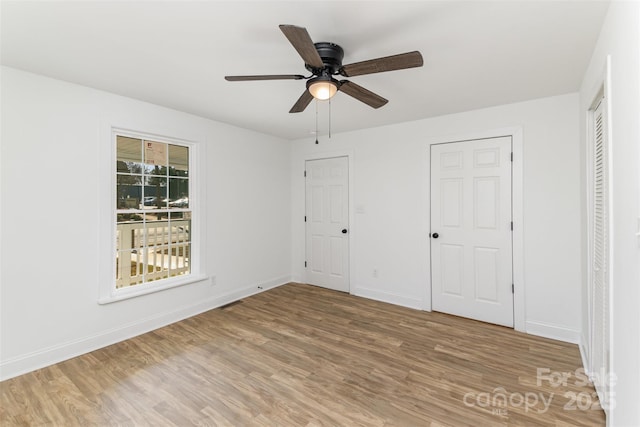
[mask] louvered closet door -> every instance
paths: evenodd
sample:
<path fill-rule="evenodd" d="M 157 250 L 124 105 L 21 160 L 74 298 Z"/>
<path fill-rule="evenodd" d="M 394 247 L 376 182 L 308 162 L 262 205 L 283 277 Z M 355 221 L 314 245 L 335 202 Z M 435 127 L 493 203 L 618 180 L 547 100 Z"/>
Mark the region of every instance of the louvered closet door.
<path fill-rule="evenodd" d="M 609 250 L 609 196 L 608 187 L 609 183 L 607 127 L 605 109 L 605 102 L 601 101 L 593 114 L 593 140 L 594 148 L 593 153 L 594 161 L 593 165 L 592 260 L 592 281 L 591 285 L 592 307 L 592 320 L 591 324 L 592 332 L 591 349 L 592 371 L 594 375 L 594 384 L 602 396 L 606 396 L 606 385 L 604 381 L 609 371 L 609 356 L 608 352 L 609 344 L 608 324 L 609 310 L 609 263 L 610 259 Z"/>

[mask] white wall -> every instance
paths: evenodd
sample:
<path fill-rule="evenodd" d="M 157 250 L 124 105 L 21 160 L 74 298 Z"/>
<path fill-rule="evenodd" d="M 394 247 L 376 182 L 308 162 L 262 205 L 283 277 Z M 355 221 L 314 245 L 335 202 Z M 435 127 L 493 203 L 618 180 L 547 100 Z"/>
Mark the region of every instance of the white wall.
<path fill-rule="evenodd" d="M 525 319 L 527 332 L 575 342 L 579 341 L 581 322 L 580 241 L 580 185 L 578 93 L 349 133 L 333 135 L 330 141 L 325 135 L 316 146 L 311 138 L 295 141 L 292 148 L 292 274 L 295 279 L 304 281 L 304 159 L 345 153 L 351 156 L 352 192 L 352 207 L 364 213 L 352 212 L 351 237 L 352 252 L 351 267 L 351 293 L 417 308 L 428 308 L 430 287 L 429 250 L 428 174 L 427 153 L 431 141 L 444 142 L 494 129 L 521 127 L 524 139 L 524 190 L 524 284 L 526 296 Z M 374 278 L 371 271 L 378 269 L 378 277 Z"/>
<path fill-rule="evenodd" d="M 258 284 L 266 288 L 290 281 L 290 142 L 122 97 L 2 67 L 1 202 L 0 378 L 7 378 L 118 341 L 256 292 Z M 102 136 L 104 128 L 110 124 L 162 135 L 197 141 L 203 149 L 199 167 L 204 199 L 204 216 L 199 234 L 204 244 L 204 274 L 216 277 L 216 286 L 206 281 L 107 305 L 98 305 L 99 258 L 106 255 L 99 240 L 98 225 L 102 197 L 109 197 L 99 190 L 100 144 L 110 143 Z"/>
<path fill-rule="evenodd" d="M 580 201 L 578 125 L 578 94 L 572 94 L 333 136 L 314 146 L 312 139 L 289 142 L 122 97 L 2 67 L 1 226 L 2 235 L 0 341 L 0 377 L 5 378 L 103 346 L 256 292 L 258 283 L 266 288 L 294 279 L 303 280 L 304 246 L 304 159 L 325 153 L 350 154 L 353 181 L 351 239 L 352 248 L 351 285 L 352 293 L 417 308 L 425 308 L 429 301 L 428 184 L 427 144 L 494 129 L 521 127 L 524 135 L 524 213 L 526 328 L 530 332 L 575 342 L 581 329 L 580 284 Z M 98 305 L 98 264 L 102 254 L 97 227 L 102 196 L 97 175 L 104 127 L 111 124 L 200 142 L 205 149 L 199 166 L 205 183 L 204 273 L 216 277 L 216 286 L 203 282 L 113 304 Z M 375 279 L 371 273 L 375 267 L 380 275 Z"/>
<path fill-rule="evenodd" d="M 611 104 L 612 204 L 612 216 L 613 222 L 611 254 L 613 263 L 611 314 L 611 368 L 618 380 L 614 388 L 613 409 L 608 420 L 609 425 L 630 426 L 640 425 L 640 299 L 640 239 L 634 235 L 640 226 L 640 136 L 640 2 L 613 1 L 610 6 L 589 66 L 586 72 L 580 92 L 582 181 L 582 192 L 586 195 L 586 122 L 587 112 L 601 83 L 607 56 L 611 58 L 610 96 Z M 583 346 L 588 349 L 589 345 L 586 290 L 583 295 Z M 586 289 L 587 262 L 584 266 L 584 285 Z M 581 215 L 586 218 L 586 200 Z M 586 246 L 583 246 L 583 258 L 586 258 Z"/>

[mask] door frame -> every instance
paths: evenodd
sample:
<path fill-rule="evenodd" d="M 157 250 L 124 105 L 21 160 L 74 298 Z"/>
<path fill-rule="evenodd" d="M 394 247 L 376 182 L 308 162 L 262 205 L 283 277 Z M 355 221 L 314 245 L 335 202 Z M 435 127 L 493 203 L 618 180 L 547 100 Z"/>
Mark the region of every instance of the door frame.
<path fill-rule="evenodd" d="M 424 162 L 424 171 L 423 184 L 424 188 L 423 209 L 426 214 L 423 226 L 427 240 L 430 232 L 431 176 L 431 146 L 438 144 L 460 142 L 509 136 L 512 140 L 513 159 L 512 166 L 512 218 L 513 222 L 512 243 L 512 269 L 514 289 L 514 330 L 522 332 L 526 331 L 525 303 L 526 299 L 524 268 L 524 248 L 523 231 L 524 227 L 523 202 L 523 127 L 509 127 L 438 137 L 428 138 Z M 428 263 L 427 285 L 423 296 L 424 300 L 424 310 L 432 312 L 431 245 L 427 243 Z"/>
<path fill-rule="evenodd" d="M 306 161 L 321 160 L 343 157 L 346 157 L 348 164 L 348 219 L 349 223 L 347 236 L 349 248 L 348 254 L 349 258 L 348 279 L 348 293 L 353 295 L 352 278 L 354 274 L 353 260 L 355 259 L 354 253 L 354 247 L 352 237 L 355 228 L 354 225 L 353 184 L 353 160 L 354 154 L 353 150 L 339 150 L 335 151 L 312 153 L 306 154 L 302 159 L 302 163 L 301 167 L 302 171 L 306 171 Z M 304 225 L 304 238 L 305 260 L 307 260 L 306 248 L 307 244 L 306 222 Z M 304 208 L 303 210 L 306 215 L 306 177 L 304 181 L 304 200 L 303 198 Z M 308 271 L 305 266 L 303 276 L 304 283 L 308 283 Z"/>

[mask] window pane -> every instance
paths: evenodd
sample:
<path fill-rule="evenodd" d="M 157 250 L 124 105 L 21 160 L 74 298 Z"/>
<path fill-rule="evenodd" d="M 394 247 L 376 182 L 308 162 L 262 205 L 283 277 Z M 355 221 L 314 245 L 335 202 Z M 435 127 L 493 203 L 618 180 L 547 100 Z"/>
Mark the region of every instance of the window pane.
<path fill-rule="evenodd" d="M 138 139 L 121 136 L 117 136 L 117 159 L 118 163 L 132 163 L 140 165 L 142 162 L 142 140 Z M 121 172 L 120 167 L 118 167 L 118 171 Z"/>
<path fill-rule="evenodd" d="M 143 265 L 144 267 L 143 256 L 139 252 L 125 251 L 118 251 L 116 257 L 116 288 L 121 288 L 143 283 Z"/>
<path fill-rule="evenodd" d="M 169 277 L 170 258 L 168 254 L 168 245 L 158 245 L 149 248 L 146 253 L 147 268 L 146 271 L 146 282 L 167 278 Z"/>
<path fill-rule="evenodd" d="M 149 177 L 145 177 L 144 202 L 144 209 L 165 209 L 168 207 L 167 190 L 167 178 L 155 176 L 151 176 Z"/>
<path fill-rule="evenodd" d="M 191 212 L 170 212 L 170 219 L 171 241 L 170 245 L 171 261 L 171 277 L 190 273 L 190 242 Z"/>
<path fill-rule="evenodd" d="M 171 239 L 171 244 L 181 244 L 190 241 L 190 228 L 191 224 L 189 212 L 171 212 L 170 215 Z"/>
<path fill-rule="evenodd" d="M 118 214 L 117 217 L 116 240 L 116 246 L 118 251 L 130 251 L 139 252 L 145 245 L 145 238 L 143 216 L 139 214 Z"/>
<path fill-rule="evenodd" d="M 168 215 L 168 211 L 162 220 L 162 215 L 154 213 L 150 213 L 146 215 L 147 240 L 146 257 L 147 266 L 146 273 L 146 282 L 169 277 L 168 273 L 169 269 L 170 261 L 168 254 L 168 250 L 170 239 L 170 233 Z"/>
<path fill-rule="evenodd" d="M 166 175 L 167 159 L 167 145 L 169 144 L 158 142 L 144 140 L 144 162 L 147 167 L 153 167 L 156 169 L 164 169 L 164 175 Z M 155 168 L 156 166 L 159 168 Z"/>
<path fill-rule="evenodd" d="M 171 247 L 172 262 L 171 266 L 170 275 L 171 277 L 188 274 L 190 273 L 190 244 L 189 243 L 185 244 L 178 244 Z"/>
<path fill-rule="evenodd" d="M 145 196 L 143 202 L 143 209 L 147 210 L 162 209 L 166 209 L 167 205 L 167 198 L 161 195 L 160 197 L 154 196 Z"/>
<path fill-rule="evenodd" d="M 150 165 L 145 165 L 145 174 L 150 175 L 156 175 L 164 177 L 168 176 L 167 175 L 168 170 L 166 166 Z"/>
<path fill-rule="evenodd" d="M 116 169 L 118 173 L 142 174 L 142 164 L 133 162 L 117 161 Z"/>
<path fill-rule="evenodd" d="M 134 213 L 123 213 L 117 215 L 117 220 L 118 224 L 125 223 L 129 223 L 138 222 L 142 223 L 143 219 L 143 215 L 142 214 Z"/>
<path fill-rule="evenodd" d="M 150 249 L 168 244 L 169 240 L 169 228 L 168 213 L 165 213 L 165 219 L 159 218 L 152 213 L 146 214 L 146 219 L 147 247 Z"/>
<path fill-rule="evenodd" d="M 169 165 L 169 175 L 174 176 L 188 177 L 189 159 L 189 152 L 187 147 L 170 144 L 168 145 Z"/>
<path fill-rule="evenodd" d="M 169 208 L 189 208 L 189 180 L 186 178 L 169 178 Z"/>
<path fill-rule="evenodd" d="M 117 209 L 139 209 L 141 200 L 141 189 L 142 175 L 129 175 L 117 174 L 116 181 L 117 179 L 117 186 L 116 197 L 117 195 L 116 205 Z"/>

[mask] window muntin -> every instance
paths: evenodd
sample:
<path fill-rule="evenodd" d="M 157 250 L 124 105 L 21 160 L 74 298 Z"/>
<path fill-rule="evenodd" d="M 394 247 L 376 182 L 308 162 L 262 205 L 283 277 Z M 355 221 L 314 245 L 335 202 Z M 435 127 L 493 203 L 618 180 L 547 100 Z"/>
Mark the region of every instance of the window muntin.
<path fill-rule="evenodd" d="M 192 213 L 189 200 L 191 183 L 189 174 L 190 148 L 180 144 L 157 141 L 116 134 L 116 221 L 115 288 L 121 289 L 173 277 L 191 274 L 191 243 Z"/>

